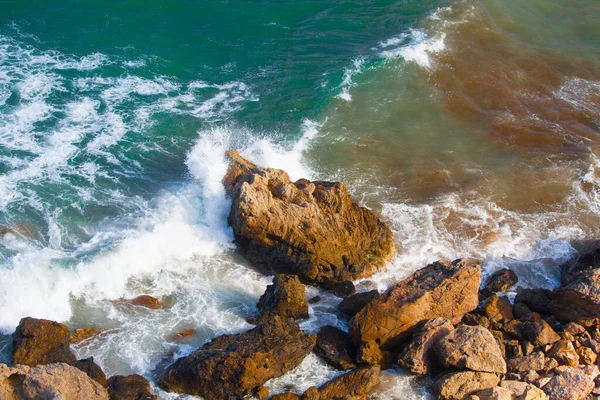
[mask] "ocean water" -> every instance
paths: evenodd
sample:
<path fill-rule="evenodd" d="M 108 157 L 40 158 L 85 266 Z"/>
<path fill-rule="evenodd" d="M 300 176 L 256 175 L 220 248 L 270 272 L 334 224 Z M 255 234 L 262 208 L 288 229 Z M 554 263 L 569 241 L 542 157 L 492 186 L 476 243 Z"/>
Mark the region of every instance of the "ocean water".
<path fill-rule="evenodd" d="M 157 368 L 220 334 L 249 330 L 246 320 L 271 279 L 251 269 L 237 251 L 226 221 L 230 204 L 220 183 L 227 166 L 223 153 L 232 147 L 259 165 L 286 169 L 293 178 L 336 179 L 347 183 L 358 202 L 375 210 L 394 231 L 398 252 L 386 270 L 356 285 L 361 290 L 376 287 L 381 290 L 435 259 L 471 256 L 482 258 L 485 276 L 502 267 L 514 268 L 523 286 L 554 287 L 559 277 L 558 267 L 583 241 L 600 236 L 600 2 L 592 0 L 286 1 L 130 1 L 118 2 L 47 1 L 0 2 L 0 228 L 0 343 L 0 362 L 9 360 L 10 335 L 22 316 L 54 319 L 74 328 L 100 326 L 106 330 L 94 339 L 75 346 L 78 357 L 93 356 L 108 375 L 138 373 L 152 380 Z M 338 374 L 311 354 L 297 369 L 266 384 L 271 393 L 292 390 L 299 393 Z M 382 399 L 428 399 L 427 383 L 398 370 L 385 371 L 376 393 Z M 306 296 L 322 296 L 301 326 L 312 333 L 328 323 L 344 328 L 346 318 L 335 310 L 339 299 L 309 287 Z M 163 310 L 132 309 L 114 301 L 143 294 L 161 297 L 173 306 Z M 172 343 L 168 337 L 189 327 L 198 331 L 187 343 Z M 157 390 L 161 399 L 185 398 Z"/>

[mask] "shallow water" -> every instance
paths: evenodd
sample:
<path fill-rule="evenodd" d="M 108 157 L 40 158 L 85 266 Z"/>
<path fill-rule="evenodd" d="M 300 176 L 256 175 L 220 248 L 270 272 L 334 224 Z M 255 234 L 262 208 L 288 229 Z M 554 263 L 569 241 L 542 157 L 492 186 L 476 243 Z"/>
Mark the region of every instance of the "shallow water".
<path fill-rule="evenodd" d="M 388 269 L 357 285 L 359 289 L 384 288 L 437 258 L 481 257 L 486 275 L 503 266 L 515 269 L 523 286 L 555 286 L 559 264 L 573 253 L 578 241 L 599 237 L 600 208 L 600 5 L 595 0 L 463 1 L 288 2 L 278 3 L 153 1 L 150 5 L 132 1 L 119 4 L 44 2 L 32 7 L 18 2 L 0 5 L 0 224 L 12 230 L 0 238 L 0 331 L 0 359 L 8 360 L 10 335 L 20 318 L 27 315 L 61 321 L 73 328 L 101 325 L 107 331 L 92 340 L 74 347 L 80 357 L 93 356 L 109 375 L 137 373 L 150 377 L 173 356 L 184 355 L 219 333 L 242 331 L 252 327 L 245 322 L 270 280 L 251 269 L 236 251 L 226 219 L 230 205 L 219 182 L 226 169 L 224 151 L 234 147 L 257 164 L 286 169 L 293 178 L 339 179 L 347 183 L 358 202 L 374 209 L 393 229 L 398 251 Z M 337 374 L 312 355 L 295 370 L 267 384 L 272 393 L 289 389 L 300 392 Z M 376 393 L 383 399 L 426 399 L 425 383 L 396 370 L 386 372 Z M 344 327 L 346 318 L 335 310 L 339 299 L 307 287 L 307 296 L 323 295 L 301 327 L 313 332 L 326 323 Z M 165 310 L 130 309 L 110 301 L 142 294 L 165 297 L 173 306 Z M 169 335 L 192 327 L 199 332 L 186 344 L 169 343 Z M 160 392 L 161 398 L 177 398 Z"/>

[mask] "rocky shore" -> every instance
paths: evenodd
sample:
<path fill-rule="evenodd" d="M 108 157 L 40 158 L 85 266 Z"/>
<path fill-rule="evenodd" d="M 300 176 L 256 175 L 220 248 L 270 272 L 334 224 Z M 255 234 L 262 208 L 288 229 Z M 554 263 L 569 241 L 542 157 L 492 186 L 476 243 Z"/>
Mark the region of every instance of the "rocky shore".
<path fill-rule="evenodd" d="M 232 150 L 230 167 L 222 183 L 233 202 L 229 221 L 240 249 L 255 268 L 275 276 L 257 305 L 258 312 L 247 320 L 256 327 L 241 333 L 216 337 L 191 353 L 158 370 L 152 380 L 165 391 L 200 396 L 207 400 L 238 399 L 253 395 L 259 399 L 352 400 L 372 398 L 382 370 L 395 368 L 430 377 L 432 393 L 441 400 L 531 400 L 538 399 L 567 400 L 600 399 L 600 241 L 588 243 L 562 268 L 561 286 L 555 289 L 517 288 L 518 277 L 512 270 L 499 270 L 482 284 L 480 261 L 468 258 L 435 261 L 384 291 L 355 292 L 353 281 L 370 276 L 386 265 L 395 252 L 391 230 L 369 210 L 354 203 L 343 183 L 300 180 L 292 183 L 284 171 L 257 167 Z M 107 377 L 92 358 L 77 360 L 69 345 L 102 332 L 94 327 L 73 332 L 58 322 L 24 317 L 13 334 L 12 367 L 0 363 L 0 399 L 37 399 L 41 398 L 135 400 L 157 399 L 148 380 L 138 375 Z M 303 393 L 270 394 L 264 386 L 267 381 L 293 370 L 312 352 L 342 373 L 319 387 L 311 387 Z M 348 316 L 347 330 L 325 325 L 316 335 L 303 331 L 296 321 L 308 318 L 309 308 L 304 285 L 316 286 L 340 297 L 339 311 Z M 169 307 L 148 295 L 119 302 L 154 309 Z M 517 293 L 515 298 L 503 294 L 511 287 Z"/>

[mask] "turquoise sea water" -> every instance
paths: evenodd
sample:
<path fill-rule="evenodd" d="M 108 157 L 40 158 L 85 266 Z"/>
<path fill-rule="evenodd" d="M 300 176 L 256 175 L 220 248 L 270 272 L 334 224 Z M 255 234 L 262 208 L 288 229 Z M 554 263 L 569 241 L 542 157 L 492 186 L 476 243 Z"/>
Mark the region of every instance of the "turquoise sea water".
<path fill-rule="evenodd" d="M 286 169 L 293 176 L 346 181 L 358 201 L 376 210 L 394 231 L 399 252 L 386 271 L 357 287 L 385 289 L 391 282 L 440 257 L 482 257 L 486 274 L 505 265 L 516 269 L 523 285 L 550 286 L 556 284 L 559 263 L 572 253 L 577 240 L 597 238 L 600 231 L 600 3 L 594 0 L 550 1 L 445 0 L 441 1 L 327 1 L 261 2 L 125 1 L 117 3 L 90 1 L 6 1 L 0 3 L 0 228 L 0 331 L 8 335 L 26 315 L 63 321 L 71 327 L 102 326 L 106 333 L 75 348 L 81 357 L 93 355 L 108 374 L 138 372 L 152 379 L 155 367 L 173 354 L 184 354 L 217 334 L 249 329 L 245 321 L 270 279 L 251 270 L 235 250 L 226 220 L 229 205 L 219 182 L 227 166 L 222 153 L 232 147 L 259 164 Z M 291 384 L 298 393 L 336 373 L 311 355 L 297 370 L 268 384 L 274 393 Z M 426 398 L 421 385 L 399 371 L 390 371 L 378 391 L 381 398 Z M 302 328 L 313 331 L 326 324 L 346 324 L 334 308 L 339 299 L 327 295 L 311 308 L 311 317 Z M 168 310 L 131 310 L 109 301 L 141 294 L 164 297 L 174 305 Z M 190 327 L 199 332 L 188 344 L 171 344 L 168 336 Z M 9 336 L 2 337 L 4 360 L 9 352 Z"/>

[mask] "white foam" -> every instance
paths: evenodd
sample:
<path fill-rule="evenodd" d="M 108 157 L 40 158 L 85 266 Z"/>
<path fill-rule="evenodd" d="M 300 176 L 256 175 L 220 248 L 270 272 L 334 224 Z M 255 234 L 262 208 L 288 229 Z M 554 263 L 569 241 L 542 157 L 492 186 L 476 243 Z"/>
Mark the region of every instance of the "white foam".
<path fill-rule="evenodd" d="M 340 85 L 342 92 L 336 96 L 346 101 L 352 101 L 352 97 L 350 93 L 350 90 L 355 84 L 352 79 L 355 75 L 360 73 L 365 62 L 365 58 L 361 57 L 356 57 L 352 62 L 353 66 L 344 69 L 344 74 L 342 83 Z"/>
<path fill-rule="evenodd" d="M 380 46 L 385 49 L 379 54 L 385 58 L 393 58 L 402 57 L 404 60 L 416 63 L 422 67 L 427 68 L 431 68 L 431 55 L 441 52 L 445 49 L 445 38 L 446 34 L 442 32 L 433 37 L 428 36 L 425 31 L 418 29 L 411 29 L 409 34 L 404 34 L 381 43 Z M 393 48 L 396 44 L 400 47 Z"/>

